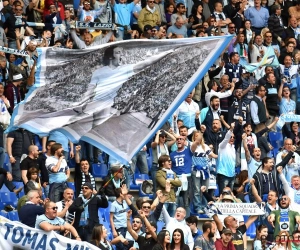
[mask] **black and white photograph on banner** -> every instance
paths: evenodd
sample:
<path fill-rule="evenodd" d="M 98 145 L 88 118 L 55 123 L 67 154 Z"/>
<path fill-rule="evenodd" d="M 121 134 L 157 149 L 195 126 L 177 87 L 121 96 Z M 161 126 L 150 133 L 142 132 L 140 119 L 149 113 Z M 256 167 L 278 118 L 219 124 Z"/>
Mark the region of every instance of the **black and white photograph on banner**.
<path fill-rule="evenodd" d="M 226 38 L 207 39 L 202 40 L 197 38 L 188 40 L 180 39 L 171 42 L 167 41 L 151 42 L 142 40 L 138 42 L 121 42 L 84 50 L 79 52 L 61 49 L 49 49 L 40 51 L 42 60 L 38 66 L 37 82 L 39 87 L 31 91 L 24 104 L 19 106 L 20 112 L 14 117 L 14 126 L 29 126 L 39 131 L 50 131 L 58 128 L 57 123 L 77 140 L 83 136 L 86 141 L 90 139 L 92 143 L 96 142 L 102 145 L 108 142 L 111 150 L 118 153 L 121 157 L 130 159 L 127 154 L 137 150 L 142 138 L 150 133 L 153 128 L 157 126 L 159 121 L 169 119 L 165 112 L 174 110 L 183 93 L 198 83 L 195 79 L 200 76 L 201 68 L 208 67 L 213 63 L 212 59 L 216 51 L 220 50 L 222 44 Z M 129 147 L 126 141 L 116 141 L 116 134 L 121 128 L 132 139 Z M 131 128 L 128 124 L 136 124 Z"/>

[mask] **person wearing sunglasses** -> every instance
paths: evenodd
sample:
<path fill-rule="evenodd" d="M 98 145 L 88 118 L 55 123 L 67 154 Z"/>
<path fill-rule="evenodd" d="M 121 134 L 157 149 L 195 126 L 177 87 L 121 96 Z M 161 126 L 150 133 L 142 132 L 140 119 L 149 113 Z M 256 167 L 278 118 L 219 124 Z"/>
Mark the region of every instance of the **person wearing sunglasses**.
<path fill-rule="evenodd" d="M 279 210 L 275 210 L 271 212 L 271 213 L 268 217 L 268 221 L 274 228 L 274 234 L 275 236 L 279 235 L 280 230 L 281 231 L 287 231 L 290 236 L 293 232 L 296 228 L 296 224 L 298 224 L 298 228 L 299 230 L 300 220 L 300 216 L 298 211 L 293 211 L 290 206 L 291 202 L 290 198 L 286 195 L 284 195 L 280 198 L 279 203 Z"/>
<path fill-rule="evenodd" d="M 93 195 L 93 186 L 88 181 L 82 185 L 82 195 L 76 198 L 72 204 L 68 209 L 69 213 L 75 213 L 74 227 L 78 230 L 78 234 L 83 241 L 89 241 L 91 238 L 91 234 L 93 229 L 95 225 L 99 223 L 98 209 L 101 207 L 106 209 L 108 206 L 108 201 L 103 191 L 97 192 L 100 193 L 100 197 L 97 195 Z"/>
<path fill-rule="evenodd" d="M 58 208 L 54 202 L 50 201 L 47 201 L 44 207 L 45 209 L 45 214 L 38 216 L 36 220 L 35 227 L 35 228 L 43 230 L 47 232 L 52 231 L 56 232 L 56 233 L 64 235 L 65 231 L 69 231 L 72 234 L 73 238 L 77 240 L 77 241 L 81 241 L 81 239 L 76 230 L 73 226 L 66 222 L 61 218 L 57 216 L 57 212 Z"/>
<path fill-rule="evenodd" d="M 90 1 L 83 1 L 81 0 L 80 3 L 80 5 L 78 9 L 77 16 L 78 16 L 80 21 L 87 22 L 94 22 L 94 19 L 100 16 L 101 14 L 106 12 L 106 6 L 100 8 L 96 10 L 91 10 L 90 7 Z"/>

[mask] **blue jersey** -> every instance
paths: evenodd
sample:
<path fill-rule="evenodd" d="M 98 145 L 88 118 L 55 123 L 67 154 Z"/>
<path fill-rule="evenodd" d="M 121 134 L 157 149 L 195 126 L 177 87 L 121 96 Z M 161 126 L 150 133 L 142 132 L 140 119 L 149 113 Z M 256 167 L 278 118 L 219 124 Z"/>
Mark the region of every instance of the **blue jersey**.
<path fill-rule="evenodd" d="M 179 152 L 177 151 L 172 152 L 170 155 L 170 157 L 172 161 L 172 170 L 177 174 L 175 175 L 190 174 L 191 172 L 192 162 L 192 158 L 193 154 L 190 149 L 189 147 Z"/>

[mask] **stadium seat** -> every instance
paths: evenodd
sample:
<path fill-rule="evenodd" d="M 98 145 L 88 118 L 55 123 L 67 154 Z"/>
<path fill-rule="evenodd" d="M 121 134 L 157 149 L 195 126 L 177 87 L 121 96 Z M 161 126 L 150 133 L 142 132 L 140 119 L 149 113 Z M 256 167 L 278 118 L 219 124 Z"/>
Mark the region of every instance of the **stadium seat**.
<path fill-rule="evenodd" d="M 75 183 L 73 182 L 67 182 L 68 187 L 72 189 L 74 192 L 74 197 L 76 197 Z"/>
<path fill-rule="evenodd" d="M 107 208 L 99 208 L 98 210 L 98 214 L 100 223 L 102 223 L 102 225 L 104 221 L 105 222 L 110 223 L 110 212 L 111 202 L 109 202 L 109 204 Z"/>
<path fill-rule="evenodd" d="M 10 169 L 10 164 L 9 157 L 7 153 L 5 153 L 5 156 L 3 168 L 7 171 L 11 171 L 10 170 L 9 167 Z"/>
<path fill-rule="evenodd" d="M 252 239 L 254 239 L 256 236 L 256 228 L 255 223 L 252 223 L 248 229 L 247 228 L 246 235 Z M 244 222 L 246 222 L 248 220 L 249 216 L 244 215 L 243 218 L 244 216 Z"/>
<path fill-rule="evenodd" d="M 75 168 L 76 164 L 75 159 L 74 158 L 70 158 L 68 162 L 69 169 L 70 168 Z"/>
<path fill-rule="evenodd" d="M 160 232 L 165 225 L 165 222 L 159 221 L 157 221 L 157 234 Z"/>
<path fill-rule="evenodd" d="M 107 229 L 107 236 L 109 240 L 112 240 L 113 239 L 113 235 L 111 229 L 110 223 L 108 222 L 103 222 L 103 226 Z"/>
<path fill-rule="evenodd" d="M 12 211 L 8 212 L 8 219 L 12 221 L 19 221 L 19 218 L 17 210 Z"/>
<path fill-rule="evenodd" d="M 283 136 L 281 132 L 269 132 L 269 140 L 271 144 L 274 148 L 279 148 L 283 146 Z"/>
<path fill-rule="evenodd" d="M 34 143 L 38 148 L 39 151 L 42 151 L 42 145 L 40 137 L 37 135 L 35 135 L 34 138 Z"/>
<path fill-rule="evenodd" d="M 8 218 L 8 213 L 6 211 L 2 210 L 0 212 L 0 216 L 2 216 L 6 218 Z"/>
<path fill-rule="evenodd" d="M 10 192 L 10 191 L 6 186 L 4 183 L 1 189 L 0 188 L 0 193 L 6 192 Z"/>
<path fill-rule="evenodd" d="M 272 154 L 275 159 L 279 151 L 279 149 L 274 147 L 272 151 Z"/>
<path fill-rule="evenodd" d="M 17 190 L 18 188 L 23 187 L 23 188 L 19 193 L 17 196 L 19 198 L 20 198 L 25 195 L 24 185 L 23 182 L 13 182 L 13 183 L 15 186 Z"/>
<path fill-rule="evenodd" d="M 8 205 L 10 205 L 16 208 L 17 206 L 18 199 L 15 193 L 13 192 L 1 192 L 0 194 L 1 202 L 2 202 L 4 207 Z"/>
<path fill-rule="evenodd" d="M 151 170 L 153 161 L 152 150 L 152 148 L 149 148 L 149 156 L 147 157 L 147 161 L 149 172 Z"/>
<path fill-rule="evenodd" d="M 93 164 L 92 165 L 92 172 L 94 177 L 99 177 L 103 178 L 107 176 L 108 174 L 108 168 L 106 164 L 104 163 L 95 163 Z"/>

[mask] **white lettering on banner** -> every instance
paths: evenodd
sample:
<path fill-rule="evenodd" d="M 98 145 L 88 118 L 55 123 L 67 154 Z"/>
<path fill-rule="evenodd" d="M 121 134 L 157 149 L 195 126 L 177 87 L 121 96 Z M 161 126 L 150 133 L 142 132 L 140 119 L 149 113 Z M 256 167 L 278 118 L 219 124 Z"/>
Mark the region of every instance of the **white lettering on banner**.
<path fill-rule="evenodd" d="M 29 56 L 29 55 L 26 51 L 22 50 L 18 50 L 5 47 L 1 46 L 0 47 L 0 51 L 7 53 L 12 54 L 23 56 Z"/>
<path fill-rule="evenodd" d="M 300 115 L 290 114 L 284 114 L 280 116 L 278 121 L 276 125 L 277 127 L 277 128 L 281 129 L 286 122 L 300 122 Z"/>
<path fill-rule="evenodd" d="M 214 203 L 215 206 L 219 209 L 222 214 L 229 215 L 235 214 L 244 215 L 263 215 L 264 213 L 264 211 L 260 209 L 258 205 L 255 203 Z"/>
<path fill-rule="evenodd" d="M 99 29 L 110 29 L 110 31 L 113 27 L 113 24 L 111 23 L 107 23 L 91 22 L 83 22 L 77 21 L 76 24 L 76 28 L 81 29 L 91 28 L 96 29 L 96 28 Z"/>
<path fill-rule="evenodd" d="M 11 250 L 15 247 L 22 249 L 31 250 L 82 250 L 95 250 L 100 249 L 86 242 L 77 241 L 66 238 L 52 231 L 51 232 L 47 232 L 37 229 L 29 227 L 19 222 L 11 221 L 4 217 L 0 216 L 0 249 Z"/>

